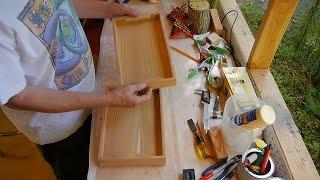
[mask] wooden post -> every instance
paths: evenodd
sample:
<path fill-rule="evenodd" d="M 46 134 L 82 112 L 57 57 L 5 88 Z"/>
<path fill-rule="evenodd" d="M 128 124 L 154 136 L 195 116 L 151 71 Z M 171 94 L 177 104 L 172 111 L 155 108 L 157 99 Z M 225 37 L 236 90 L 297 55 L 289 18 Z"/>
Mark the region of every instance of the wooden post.
<path fill-rule="evenodd" d="M 278 47 L 281 41 L 283 35 L 293 14 L 297 4 L 299 0 L 270 0 L 262 23 L 260 27 L 259 32 L 251 52 L 248 63 L 248 68 L 259 69 L 268 69 L 271 64 Z"/>

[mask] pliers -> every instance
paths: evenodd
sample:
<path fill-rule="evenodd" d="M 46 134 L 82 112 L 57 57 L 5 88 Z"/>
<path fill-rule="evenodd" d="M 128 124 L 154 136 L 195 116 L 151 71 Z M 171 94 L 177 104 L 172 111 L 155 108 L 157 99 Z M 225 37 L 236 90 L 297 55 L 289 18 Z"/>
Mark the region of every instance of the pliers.
<path fill-rule="evenodd" d="M 215 164 L 209 167 L 203 171 L 202 176 L 200 179 L 201 180 L 206 180 L 214 176 L 215 176 L 214 180 L 223 180 L 228 174 L 234 170 L 240 161 L 242 156 L 240 155 L 238 155 L 234 157 L 227 161 L 224 161 L 217 164 Z"/>

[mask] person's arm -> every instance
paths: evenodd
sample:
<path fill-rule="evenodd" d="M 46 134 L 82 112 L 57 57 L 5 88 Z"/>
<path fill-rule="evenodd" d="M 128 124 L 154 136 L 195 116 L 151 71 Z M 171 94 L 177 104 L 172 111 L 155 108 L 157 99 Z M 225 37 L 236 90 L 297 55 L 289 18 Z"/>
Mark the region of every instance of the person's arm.
<path fill-rule="evenodd" d="M 102 19 L 106 18 L 111 19 L 115 17 L 128 15 L 129 16 L 134 16 L 138 15 L 138 11 L 133 8 L 125 4 L 115 3 L 108 3 L 104 1 L 94 0 L 96 1 L 80 0 L 73 0 L 73 3 L 77 12 L 79 18 L 98 18 Z"/>
<path fill-rule="evenodd" d="M 36 88 L 32 87 L 27 87 L 18 94 L 9 99 L 9 101 L 5 105 L 11 108 L 16 109 L 50 113 L 55 113 L 71 111 L 82 109 L 86 109 L 98 107 L 108 106 L 129 107 L 133 107 L 138 104 L 142 103 L 148 100 L 151 96 L 152 90 L 150 89 L 142 94 L 138 92 L 146 88 L 146 83 L 141 83 L 133 85 L 119 87 L 105 93 L 96 93 L 72 92 L 57 90 Z"/>

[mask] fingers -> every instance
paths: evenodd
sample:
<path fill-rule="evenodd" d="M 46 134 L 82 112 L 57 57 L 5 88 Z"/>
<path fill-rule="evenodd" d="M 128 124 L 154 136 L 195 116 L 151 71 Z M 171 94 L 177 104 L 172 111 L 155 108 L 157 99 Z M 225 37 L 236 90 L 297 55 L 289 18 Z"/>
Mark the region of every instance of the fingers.
<path fill-rule="evenodd" d="M 126 4 L 122 4 L 122 8 L 125 15 L 132 16 L 138 16 L 139 14 L 139 13 L 136 8 L 131 7 Z"/>
<path fill-rule="evenodd" d="M 147 92 L 142 95 L 138 96 L 136 96 L 137 100 L 138 105 L 139 104 L 146 101 L 150 99 L 152 94 L 152 89 L 150 88 L 148 88 Z"/>
<path fill-rule="evenodd" d="M 133 93 L 140 91 L 146 88 L 146 83 L 138 83 L 137 84 L 129 85 L 128 87 L 130 92 L 131 91 Z"/>

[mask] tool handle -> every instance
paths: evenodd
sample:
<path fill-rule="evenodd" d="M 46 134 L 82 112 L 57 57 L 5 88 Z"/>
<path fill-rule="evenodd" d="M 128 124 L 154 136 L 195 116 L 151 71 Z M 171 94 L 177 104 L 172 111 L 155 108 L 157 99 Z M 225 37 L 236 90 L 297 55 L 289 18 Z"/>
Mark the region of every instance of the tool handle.
<path fill-rule="evenodd" d="M 268 145 L 265 149 L 264 155 L 263 158 L 262 164 L 260 168 L 260 172 L 261 174 L 265 174 L 266 169 L 269 159 L 269 158 L 271 155 L 271 145 Z"/>
<path fill-rule="evenodd" d="M 203 171 L 202 176 L 204 176 L 210 172 L 211 171 L 221 166 L 226 163 L 227 159 L 226 160 L 216 164 L 210 166 L 206 169 Z"/>
<path fill-rule="evenodd" d="M 221 97 L 217 96 L 214 103 L 214 111 L 219 111 L 220 99 L 220 98 Z"/>
<path fill-rule="evenodd" d="M 213 174 L 214 173 L 210 172 L 200 178 L 199 180 L 207 180 L 213 176 Z"/>
<path fill-rule="evenodd" d="M 237 165 L 239 163 L 235 162 L 237 163 L 233 163 L 227 166 L 224 170 L 222 174 L 221 174 L 216 178 L 214 179 L 217 180 L 223 180 L 232 170 L 233 172 L 233 170 Z"/>

